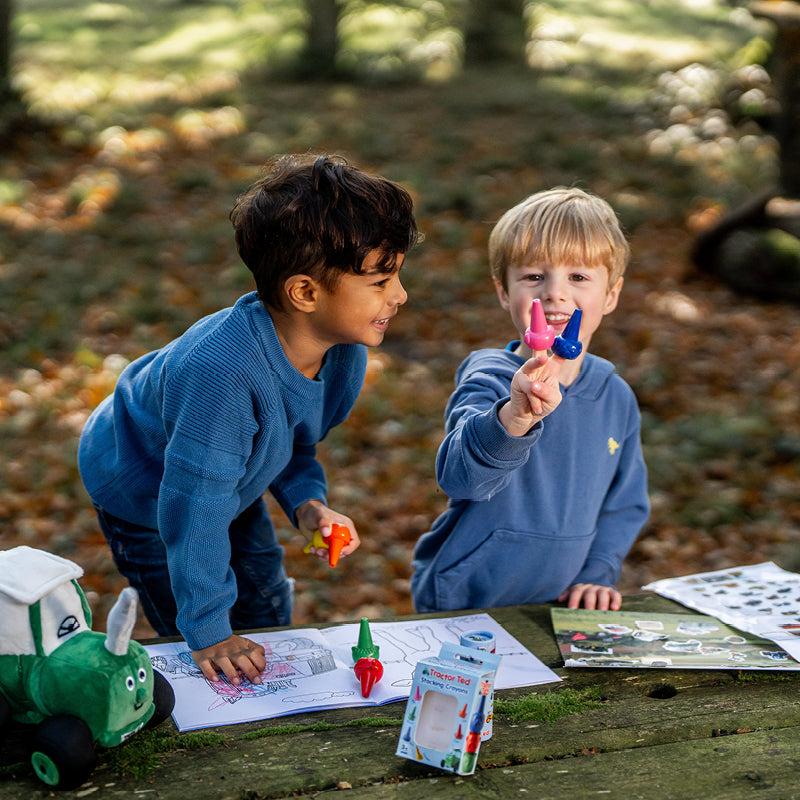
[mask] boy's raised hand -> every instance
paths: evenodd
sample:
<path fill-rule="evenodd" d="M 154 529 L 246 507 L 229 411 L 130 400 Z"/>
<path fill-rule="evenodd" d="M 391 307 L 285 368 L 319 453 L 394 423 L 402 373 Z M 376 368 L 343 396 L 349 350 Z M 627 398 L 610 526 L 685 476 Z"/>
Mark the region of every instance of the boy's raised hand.
<path fill-rule="evenodd" d="M 560 403 L 562 398 L 558 379 L 562 362 L 560 358 L 549 358 L 545 353 L 537 353 L 523 364 L 513 377 L 511 384 L 509 402 L 502 406 L 499 413 L 500 422 L 511 436 L 523 436 L 540 420 L 555 409 Z"/>
<path fill-rule="evenodd" d="M 239 685 L 241 681 L 239 673 L 243 674 L 252 684 L 261 684 L 260 676 L 266 665 L 265 651 L 264 647 L 246 638 L 233 634 L 227 638 L 206 648 L 192 651 L 192 658 L 207 679 L 212 682 L 219 681 L 218 670 L 224 673 L 229 682 L 234 685 Z"/>
<path fill-rule="evenodd" d="M 330 509 L 318 500 L 309 500 L 299 506 L 295 511 L 299 529 L 309 542 L 312 542 L 314 531 L 318 530 L 323 537 L 329 536 L 331 529 L 331 525 L 335 523 L 344 526 L 349 529 L 351 540 L 341 551 L 342 556 L 350 555 L 361 543 L 353 521 L 348 517 Z M 327 558 L 327 550 L 319 549 L 313 553 L 320 559 Z"/>

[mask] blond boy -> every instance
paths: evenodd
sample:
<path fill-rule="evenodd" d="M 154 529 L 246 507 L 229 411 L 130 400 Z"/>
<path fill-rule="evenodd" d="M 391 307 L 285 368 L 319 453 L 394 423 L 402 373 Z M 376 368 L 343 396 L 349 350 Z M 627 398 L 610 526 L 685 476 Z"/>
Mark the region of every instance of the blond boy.
<path fill-rule="evenodd" d="M 436 458 L 437 480 L 449 499 L 447 509 L 419 541 L 414 552 L 413 599 L 419 612 L 560 601 L 572 607 L 619 609 L 622 597 L 615 586 L 623 561 L 648 516 L 647 477 L 640 442 L 640 413 L 632 390 L 615 372 L 612 364 L 588 352 L 591 339 L 604 317 L 617 307 L 630 250 L 613 211 L 605 201 L 581 190 L 559 188 L 534 194 L 504 214 L 490 235 L 489 254 L 492 276 L 501 306 L 507 311 L 520 338 L 503 349 L 484 349 L 471 353 L 456 372 L 456 388 L 446 408 L 446 435 Z M 581 354 L 572 361 L 533 352 L 524 342 L 534 298 L 540 300 L 548 323 L 560 335 L 574 310 L 581 309 Z"/>

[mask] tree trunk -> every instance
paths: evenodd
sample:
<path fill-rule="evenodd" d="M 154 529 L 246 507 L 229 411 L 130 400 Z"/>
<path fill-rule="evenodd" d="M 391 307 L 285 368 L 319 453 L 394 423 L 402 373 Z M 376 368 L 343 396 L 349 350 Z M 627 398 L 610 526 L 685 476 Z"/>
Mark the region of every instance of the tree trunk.
<path fill-rule="evenodd" d="M 318 77 L 327 77 L 336 74 L 336 58 L 338 50 L 338 24 L 341 7 L 341 0 L 306 0 L 306 6 L 308 15 L 307 36 L 307 42 L 303 58 L 303 72 Z"/>
<path fill-rule="evenodd" d="M 12 45 L 11 22 L 13 14 L 12 6 L 13 0 L 0 0 L 0 103 L 7 101 L 12 96 L 11 81 L 11 57 Z"/>
<path fill-rule="evenodd" d="M 769 69 L 781 107 L 777 121 L 777 137 L 780 147 L 781 189 L 795 199 L 800 197 L 800 2 L 771 3 L 767 2 L 757 2 L 750 5 L 750 11 L 756 16 L 771 20 L 776 26 L 774 48 Z"/>
<path fill-rule="evenodd" d="M 527 38 L 523 13 L 524 0 L 468 0 L 464 33 L 465 55 L 465 64 L 470 65 L 504 62 L 521 64 L 524 60 L 524 51 Z"/>

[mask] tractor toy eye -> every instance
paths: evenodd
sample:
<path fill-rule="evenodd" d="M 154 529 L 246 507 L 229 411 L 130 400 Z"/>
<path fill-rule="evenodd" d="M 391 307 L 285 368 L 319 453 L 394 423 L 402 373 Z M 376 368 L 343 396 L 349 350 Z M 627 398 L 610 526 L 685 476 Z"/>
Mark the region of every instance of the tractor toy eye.
<path fill-rule="evenodd" d="M 147 676 L 147 672 L 144 668 L 140 668 L 138 672 L 138 678 L 139 682 L 144 683 L 146 680 Z"/>
<path fill-rule="evenodd" d="M 135 681 L 133 677 L 129 675 L 126 679 L 126 687 L 129 691 L 133 691 L 135 687 Z"/>

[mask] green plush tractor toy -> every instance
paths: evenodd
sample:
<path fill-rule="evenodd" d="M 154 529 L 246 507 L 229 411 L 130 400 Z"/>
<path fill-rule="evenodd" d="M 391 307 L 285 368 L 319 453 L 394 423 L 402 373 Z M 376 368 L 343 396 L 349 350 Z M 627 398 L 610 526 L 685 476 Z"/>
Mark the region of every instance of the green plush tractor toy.
<path fill-rule="evenodd" d="M 95 743 L 103 747 L 117 746 L 138 730 L 158 724 L 171 714 L 175 698 L 167 680 L 153 670 L 147 652 L 131 637 L 136 617 L 137 595 L 133 588 L 124 588 L 107 619 L 108 634 L 91 631 L 91 613 L 84 594 L 76 581 L 84 571 L 71 561 L 37 549 L 23 546 L 0 552 L 0 730 L 11 716 L 16 721 L 37 725 L 31 761 L 35 773 L 45 784 L 60 789 L 74 788 L 88 779 L 96 763 Z"/>

